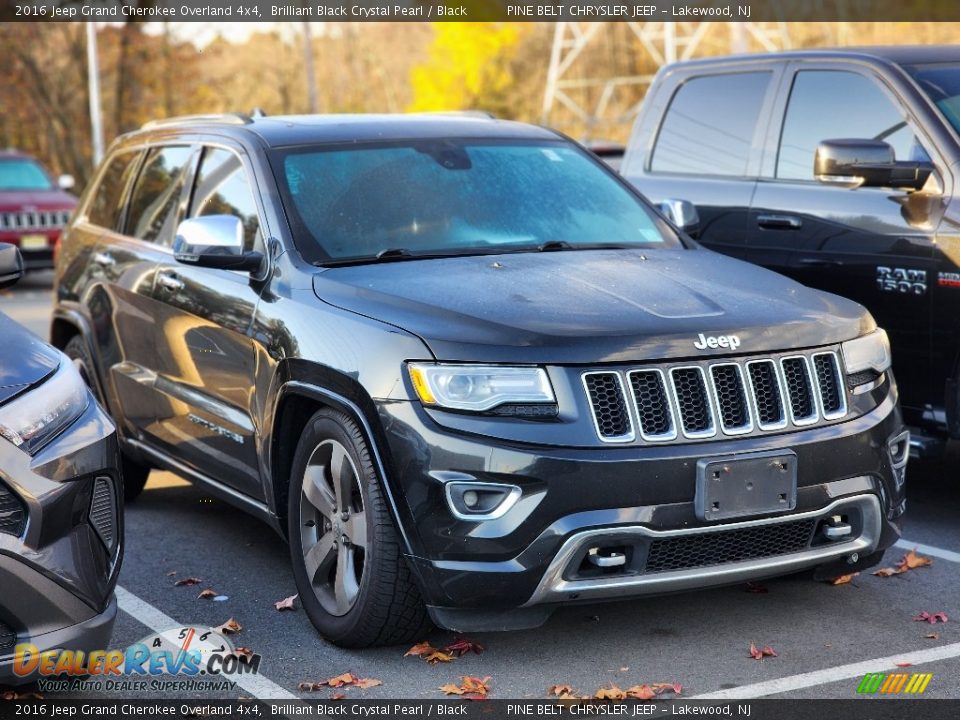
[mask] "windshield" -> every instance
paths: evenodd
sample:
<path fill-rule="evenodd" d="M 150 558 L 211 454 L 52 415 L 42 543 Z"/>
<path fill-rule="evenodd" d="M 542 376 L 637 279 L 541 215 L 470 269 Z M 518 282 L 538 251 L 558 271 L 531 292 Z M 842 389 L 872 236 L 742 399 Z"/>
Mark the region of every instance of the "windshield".
<path fill-rule="evenodd" d="M 906 67 L 905 69 L 915 80 L 926 94 L 937 106 L 943 115 L 956 131 L 960 133 L 960 64 L 925 64 Z"/>
<path fill-rule="evenodd" d="M 487 254 L 516 251 L 578 249 L 600 245 L 638 247 L 680 245 L 672 230 L 637 197 L 584 152 L 567 142 L 535 141 L 490 142 L 478 141 L 431 140 L 360 146 L 298 147 L 279 151 L 273 159 L 298 246 L 306 260 L 320 264 L 377 258 L 390 259 L 428 255 Z"/>
<path fill-rule="evenodd" d="M 48 190 L 52 188 L 51 181 L 40 165 L 32 160 L 24 158 L 0 159 L 0 190 Z"/>

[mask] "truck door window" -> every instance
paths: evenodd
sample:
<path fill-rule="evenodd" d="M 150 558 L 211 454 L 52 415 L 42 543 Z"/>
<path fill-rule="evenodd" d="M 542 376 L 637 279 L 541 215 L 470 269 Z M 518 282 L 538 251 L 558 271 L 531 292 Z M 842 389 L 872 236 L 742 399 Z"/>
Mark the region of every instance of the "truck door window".
<path fill-rule="evenodd" d="M 873 80 L 855 72 L 810 70 L 797 73 L 791 92 L 782 131 L 776 169 L 776 178 L 814 181 L 813 166 L 817 146 L 822 140 L 844 138 L 881 140 L 893 146 L 896 160 L 929 161 L 929 156 L 920 144 L 900 110 Z"/>
<path fill-rule="evenodd" d="M 652 155 L 651 168 L 652 172 L 731 176 L 746 176 L 754 134 L 771 77 L 770 72 L 747 72 L 696 77 L 684 82 L 675 93 L 662 123 Z"/>

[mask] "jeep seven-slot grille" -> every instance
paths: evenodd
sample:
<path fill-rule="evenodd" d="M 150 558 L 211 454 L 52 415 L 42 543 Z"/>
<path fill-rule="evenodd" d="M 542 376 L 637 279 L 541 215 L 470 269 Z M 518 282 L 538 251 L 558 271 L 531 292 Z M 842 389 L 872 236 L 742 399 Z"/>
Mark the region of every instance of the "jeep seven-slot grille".
<path fill-rule="evenodd" d="M 814 518 L 778 524 L 657 539 L 651 542 L 644 571 L 650 573 L 705 567 L 729 563 L 777 556 L 803 551 L 809 546 L 817 522 Z"/>
<path fill-rule="evenodd" d="M 827 350 L 804 355 L 709 362 L 684 365 L 587 372 L 582 376 L 599 438 L 605 442 L 631 442 L 634 438 L 634 426 L 643 441 L 662 442 L 683 438 L 688 440 L 783 430 L 843 418 L 847 414 L 846 391 L 837 353 Z"/>
<path fill-rule="evenodd" d="M 63 228 L 69 220 L 70 211 L 57 211 L 40 211 L 6 212 L 0 213 L 0 230 L 42 230 Z"/>

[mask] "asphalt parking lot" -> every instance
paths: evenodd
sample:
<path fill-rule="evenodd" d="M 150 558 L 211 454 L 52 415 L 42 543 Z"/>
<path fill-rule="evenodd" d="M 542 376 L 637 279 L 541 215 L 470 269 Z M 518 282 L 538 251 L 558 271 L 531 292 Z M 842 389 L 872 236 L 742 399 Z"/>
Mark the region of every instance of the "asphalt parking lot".
<path fill-rule="evenodd" d="M 923 696 L 960 699 L 960 491 L 956 470 L 960 447 L 951 447 L 941 462 L 911 462 L 907 514 L 903 546 L 889 550 L 885 564 L 892 566 L 913 545 L 933 564 L 887 578 L 864 573 L 841 585 L 815 583 L 806 574 L 763 582 L 763 592 L 749 592 L 742 586 L 650 599 L 560 609 L 542 628 L 523 632 L 471 635 L 486 651 L 435 665 L 404 655 L 406 646 L 347 652 L 322 641 L 301 610 L 278 612 L 273 603 L 295 593 L 285 543 L 265 526 L 171 474 L 154 472 L 143 495 L 126 509 L 126 554 L 118 592 L 121 608 L 112 644 L 122 648 L 170 625 L 218 625 L 234 617 L 244 628 L 233 640 L 263 656 L 259 674 L 219 697 L 329 697 L 336 691 L 299 692 L 300 681 L 319 681 L 346 672 L 383 681 L 378 687 L 341 689 L 350 699 L 442 698 L 439 686 L 459 682 L 462 675 L 488 677 L 491 698 L 545 698 L 550 686 L 568 684 L 581 694 L 605 687 L 665 682 L 682 684 L 682 697 L 734 697 L 853 698 L 864 673 L 901 671 L 934 674 Z M 0 309 L 45 338 L 50 305 L 50 276 L 30 275 L 11 292 L 0 294 Z M 755 660 L 747 653 L 751 644 L 773 647 L 778 656 Z M 949 621 L 933 625 L 912 619 L 920 613 L 945 613 Z M 450 642 L 454 634 L 437 631 L 425 638 L 438 648 Z M 217 601 L 196 597 L 206 587 L 228 599 Z M 199 586 L 175 586 L 176 579 L 200 577 Z M 211 697 L 205 693 L 184 693 L 184 697 Z"/>

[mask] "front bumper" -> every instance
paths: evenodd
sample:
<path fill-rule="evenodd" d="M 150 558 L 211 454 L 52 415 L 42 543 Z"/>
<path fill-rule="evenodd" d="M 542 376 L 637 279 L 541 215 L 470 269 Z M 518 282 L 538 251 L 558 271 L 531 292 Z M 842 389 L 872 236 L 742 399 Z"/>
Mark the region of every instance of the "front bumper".
<path fill-rule="evenodd" d="M 0 533 L 0 685 L 31 681 L 37 677 L 17 678 L 11 669 L 16 644 L 34 644 L 41 650 L 60 648 L 90 650 L 106 648 L 117 610 L 113 594 L 122 554 L 122 489 L 119 483 L 119 457 L 114 425 L 92 398 L 83 415 L 33 458 L 4 440 L 0 440 L 0 480 L 8 505 L 16 504 L 26 519 L 20 527 Z"/>
<path fill-rule="evenodd" d="M 384 402 L 379 408 L 389 450 L 390 486 L 409 551 L 408 560 L 419 578 L 422 591 L 436 623 L 457 630 L 505 629 L 534 626 L 544 621 L 557 603 L 599 600 L 700 588 L 777 575 L 817 567 L 857 569 L 899 539 L 899 519 L 905 509 L 903 460 L 891 456 L 890 442 L 904 431 L 892 382 L 877 394 L 876 408 L 847 422 L 792 433 L 670 446 L 584 448 L 532 447 L 452 432 L 437 425 L 416 403 Z M 794 510 L 712 523 L 698 518 L 695 505 L 697 463 L 701 459 L 772 450 L 791 450 L 797 456 L 797 502 Z M 520 487 L 522 495 L 504 516 L 481 523 L 456 518 L 445 501 L 444 481 L 466 476 L 482 482 L 507 483 Z M 589 548 L 614 546 L 631 560 L 615 571 L 584 575 L 578 571 Z M 648 569 L 651 549 L 679 542 L 693 545 L 701 555 Z M 820 523 L 836 514 L 852 519 L 853 536 L 826 544 L 819 542 Z M 809 523 L 810 536 L 778 546 L 776 535 L 801 522 Z M 760 544 L 758 551 L 722 553 L 724 544 L 740 550 Z"/>

